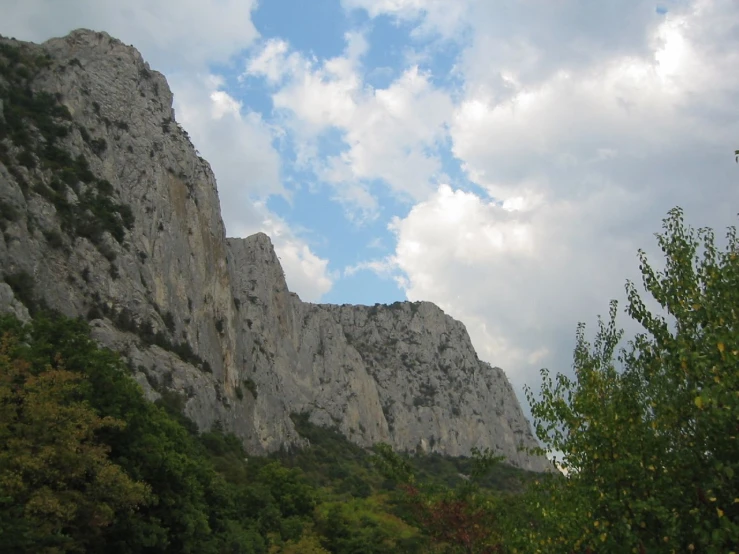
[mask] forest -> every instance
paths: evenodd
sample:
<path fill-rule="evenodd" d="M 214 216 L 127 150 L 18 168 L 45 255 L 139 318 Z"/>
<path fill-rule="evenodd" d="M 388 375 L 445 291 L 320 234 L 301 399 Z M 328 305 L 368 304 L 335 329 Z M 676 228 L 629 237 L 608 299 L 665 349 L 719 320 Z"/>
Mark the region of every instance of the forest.
<path fill-rule="evenodd" d="M 184 397 L 173 391 L 153 403 L 147 402 L 121 356 L 98 346 L 90 337 L 88 323 L 41 309 L 27 325 L 8 315 L 0 319 L 0 542 L 6 553 L 342 553 L 439 552 L 494 553 L 612 553 L 733 552 L 739 542 L 739 386 L 737 324 L 739 317 L 739 247 L 734 228 L 728 229 L 726 249 L 718 251 L 712 230 L 685 226 L 682 209 L 670 211 L 657 240 L 665 256 L 664 269 L 656 270 L 640 251 L 642 285 L 661 309 L 653 314 L 635 283 L 627 282 L 627 312 L 645 331 L 625 341 L 616 321 L 618 305 L 612 301 L 607 321 L 599 318 L 594 342 L 588 342 L 584 323 L 577 327 L 572 376 L 543 370 L 540 395 L 527 391 L 543 452 L 553 453 L 560 473 L 528 474 L 508 466 L 486 450 L 466 459 L 400 454 L 381 444 L 368 451 L 348 442 L 336 430 L 315 427 L 304 414 L 294 414 L 295 425 L 312 446 L 261 458 L 247 455 L 238 439 L 216 428 L 202 433 L 182 413 Z"/>

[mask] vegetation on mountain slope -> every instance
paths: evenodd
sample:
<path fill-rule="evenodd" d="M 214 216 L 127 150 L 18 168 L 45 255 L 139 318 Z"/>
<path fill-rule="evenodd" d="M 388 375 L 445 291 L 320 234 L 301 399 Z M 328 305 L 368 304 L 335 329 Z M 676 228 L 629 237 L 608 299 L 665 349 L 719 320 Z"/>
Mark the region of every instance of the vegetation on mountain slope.
<path fill-rule="evenodd" d="M 59 142 L 71 133 L 78 132 L 94 151 L 101 151 L 101 144 L 93 141 L 85 128 L 74 124 L 68 109 L 60 102 L 60 96 L 33 89 L 33 82 L 40 72 L 49 68 L 53 63 L 50 57 L 32 54 L 27 49 L 6 43 L 0 43 L 0 98 L 3 108 L 0 120 L 0 161 L 18 182 L 25 197 L 37 194 L 53 204 L 58 216 L 61 230 L 69 237 L 83 237 L 88 239 L 105 255 L 112 255 L 105 246 L 103 235 L 107 232 L 119 243 L 123 242 L 126 229 L 130 229 L 135 220 L 130 207 L 116 200 L 112 185 L 106 180 L 97 178 L 90 170 L 88 161 L 82 153 L 75 157 Z M 12 205 L 4 203 L 0 212 L 0 226 L 16 219 L 19 215 Z M 69 247 L 57 231 L 47 231 L 45 239 L 54 247 Z M 30 184 L 25 177 L 30 174 L 36 178 Z"/>
<path fill-rule="evenodd" d="M 334 431 L 315 427 L 303 420 L 299 427 L 316 445 L 304 451 L 278 453 L 271 458 L 248 458 L 237 438 L 215 431 L 199 434 L 193 424 L 182 415 L 177 395 L 166 395 L 155 404 L 146 401 L 138 384 L 127 374 L 128 368 L 118 355 L 99 347 L 90 338 L 86 322 L 40 313 L 26 326 L 9 316 L 0 319 L 0 541 L 4 552 L 153 552 L 231 552 L 238 553 L 289 552 L 380 553 L 433 551 L 429 537 L 404 520 L 399 491 L 374 468 L 367 453 Z M 500 480 L 514 480 L 513 468 L 504 471 Z M 467 462 L 444 460 L 452 469 Z M 452 470 L 438 474 L 450 480 Z"/>
<path fill-rule="evenodd" d="M 553 381 L 545 370 L 542 396 L 530 396 L 538 434 L 546 447 L 562 453 L 558 463 L 568 474 L 528 476 L 500 465 L 487 451 L 467 460 L 401 456 L 378 444 L 373 457 L 332 430 L 312 426 L 303 415 L 295 415 L 297 427 L 313 447 L 263 458 L 247 458 L 237 438 L 215 431 L 200 434 L 180 412 L 177 400 L 166 396 L 155 405 L 147 402 L 117 355 L 94 344 L 83 321 L 39 314 L 29 326 L 7 316 L 0 320 L 0 540 L 6 552 L 318 552 L 351 553 L 414 552 L 657 552 L 730 552 L 739 542 L 739 485 L 737 336 L 739 267 L 734 229 L 729 230 L 727 250 L 718 253 L 711 231 L 685 229 L 679 209 L 665 220 L 666 233 L 657 237 L 667 259 L 664 271 L 655 271 L 642 253 L 643 283 L 667 315 L 651 314 L 631 282 L 627 312 L 646 329 L 616 353 L 622 334 L 615 325 L 616 304 L 612 303 L 609 322 L 601 322 L 593 345 L 585 341 L 584 326 L 578 327 L 574 378 L 558 375 Z"/>
<path fill-rule="evenodd" d="M 657 271 L 640 252 L 643 285 L 662 311 L 653 314 L 633 283 L 627 283 L 627 313 L 645 329 L 622 349 L 614 302 L 607 322 L 600 321 L 594 343 L 586 342 L 584 325 L 577 328 L 573 378 L 544 371 L 541 396 L 529 395 L 538 435 L 547 450 L 560 453 L 558 463 L 567 474 L 529 475 L 499 463 L 485 451 L 470 459 L 399 455 L 379 444 L 373 456 L 333 430 L 312 426 L 305 415 L 294 414 L 296 426 L 312 447 L 248 460 L 239 440 L 216 429 L 202 434 L 181 412 L 182 398 L 166 390 L 156 405 L 147 402 L 119 356 L 94 344 L 84 322 L 47 313 L 28 273 L 3 274 L 4 280 L 35 317 L 28 326 L 8 317 L 0 318 L 0 546 L 3 552 L 287 553 L 492 552 L 612 553 L 733 552 L 739 542 L 739 336 L 739 265 L 736 231 L 729 229 L 727 249 L 719 253 L 710 229 L 692 230 L 684 225 L 681 209 L 669 213 L 658 241 L 666 258 L 665 270 Z M 121 244 L 134 221 L 131 211 L 117 200 L 111 185 L 90 173 L 88 159 L 65 152 L 59 141 L 74 131 L 99 155 L 107 146 L 73 123 L 57 97 L 33 89 L 34 76 L 53 62 L 21 48 L 0 43 L 0 162 L 20 185 L 26 199 L 38 195 L 55 206 L 61 233 L 46 229 L 44 238 L 53 248 L 70 249 L 80 236 L 89 240 L 112 262 L 105 235 Z M 124 329 L 136 332 L 145 344 L 158 344 L 205 368 L 187 343 L 176 343 L 123 312 L 105 313 L 105 306 L 92 307 Z M 0 201 L 0 231 L 24 217 L 14 204 Z"/>

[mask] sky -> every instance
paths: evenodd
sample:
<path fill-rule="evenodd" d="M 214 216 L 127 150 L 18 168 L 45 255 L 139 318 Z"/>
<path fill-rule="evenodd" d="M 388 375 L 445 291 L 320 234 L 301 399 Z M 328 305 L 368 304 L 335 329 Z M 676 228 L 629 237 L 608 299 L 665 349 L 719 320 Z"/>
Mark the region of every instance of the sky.
<path fill-rule="evenodd" d="M 504 369 L 524 406 L 523 386 L 539 389 L 539 367 L 570 373 L 577 322 L 586 322 L 592 335 L 598 314 L 607 315 L 610 299 L 625 300 L 625 280 L 639 281 L 637 251 L 642 247 L 657 266 L 661 256 L 654 236 L 671 207 L 682 206 L 689 225 L 713 227 L 720 238 L 739 212 L 739 169 L 733 155 L 739 144 L 739 1 L 729 0 L 171 0 L 0 0 L 1 35 L 39 42 L 81 27 L 104 31 L 139 49 L 152 68 L 165 74 L 173 91 L 176 116 L 216 175 L 227 235 L 244 237 L 262 230 L 270 235 L 284 267 L 289 287 L 308 302 L 368 304 L 428 300 L 465 324 L 480 358 Z M 621 312 L 619 322 L 629 334 L 640 330 Z"/>

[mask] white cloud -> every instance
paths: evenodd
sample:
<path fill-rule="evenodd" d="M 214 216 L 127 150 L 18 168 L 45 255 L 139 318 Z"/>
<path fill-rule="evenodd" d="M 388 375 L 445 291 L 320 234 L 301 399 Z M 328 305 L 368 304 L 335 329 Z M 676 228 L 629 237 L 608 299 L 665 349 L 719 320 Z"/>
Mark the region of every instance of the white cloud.
<path fill-rule="evenodd" d="M 250 17 L 257 4 L 256 0 L 129 0 L 121 2 L 112 2 L 96 0 L 25 0 L 12 2 L 12 9 L 4 9 L 0 24 L 0 33 L 25 40 L 42 41 L 55 36 L 62 36 L 74 29 L 84 27 L 106 32 L 126 43 L 134 44 L 155 69 L 169 72 L 202 65 L 207 62 L 226 62 L 235 53 L 247 47 L 259 36 Z"/>
<path fill-rule="evenodd" d="M 700 0 L 658 21 L 646 13 L 645 3 L 625 2 L 622 17 L 611 24 L 588 12 L 598 26 L 574 32 L 583 36 L 556 47 L 554 38 L 572 28 L 555 17 L 547 30 L 544 16 L 533 14 L 532 33 L 524 29 L 530 18 L 516 16 L 511 34 L 481 16 L 473 24 L 475 35 L 459 66 L 466 83 L 450 126 L 453 152 L 471 180 L 480 184 L 490 196 L 444 187 L 417 203 L 407 216 L 395 219 L 391 227 L 397 238 L 395 253 L 389 258 L 353 267 L 387 273 L 389 264 L 411 300 L 431 300 L 465 323 L 482 358 L 504 367 L 519 391 L 524 383 L 538 384 L 538 366 L 566 372 L 570 369 L 576 322 L 585 320 L 593 330 L 596 314 L 607 315 L 609 298 L 622 298 L 626 278 L 640 282 L 636 252 L 641 246 L 659 266 L 660 256 L 653 237 L 667 211 L 675 205 L 684 206 L 689 224 L 714 227 L 720 237 L 726 225 L 734 224 L 739 197 L 736 168 L 731 153 L 737 145 L 739 122 L 734 115 L 739 97 L 739 75 L 731 69 L 739 63 L 739 38 L 733 30 L 739 22 L 739 5 L 725 0 L 709 2 Z M 550 15 L 572 8 L 577 2 L 534 3 Z M 603 41 L 578 56 L 575 44 L 590 45 L 601 32 Z M 617 36 L 618 24 L 628 18 L 624 42 Z M 621 315 L 620 323 L 633 333 L 637 327 Z M 497 40 L 506 48 L 485 50 Z M 616 5 L 605 2 L 605 14 Z"/>
<path fill-rule="evenodd" d="M 391 277 L 396 273 L 397 267 L 397 263 L 393 257 L 389 257 L 381 260 L 375 260 L 363 262 L 354 265 L 348 266 L 344 269 L 344 276 L 352 276 L 361 271 L 371 271 L 380 276 Z"/>
<path fill-rule="evenodd" d="M 652 52 L 645 57 L 621 56 L 575 72 L 559 71 L 538 86 L 524 88 L 499 103 L 473 86 L 458 108 L 452 126 L 453 149 L 472 179 L 484 185 L 494 196 L 503 198 L 520 192 L 522 184 L 531 191 L 545 192 L 556 197 L 574 197 L 594 187 L 617 186 L 640 188 L 644 186 L 645 168 L 670 172 L 670 168 L 657 166 L 668 156 L 674 156 L 674 163 L 679 166 L 686 162 L 680 151 L 729 148 L 739 129 L 734 120 L 706 117 L 710 111 L 724 111 L 731 105 L 727 93 L 739 91 L 739 79 L 724 70 L 739 58 L 731 48 L 724 53 L 701 51 L 707 44 L 702 41 L 690 42 L 686 32 L 699 33 L 701 26 L 709 27 L 709 19 L 695 13 L 668 20 L 651 35 Z M 673 194 L 672 189 L 662 189 L 663 193 Z"/>
<path fill-rule="evenodd" d="M 389 186 L 391 191 L 402 198 L 421 199 L 433 191 L 441 171 L 438 150 L 447 135 L 446 125 L 452 113 L 453 103 L 447 94 L 434 88 L 429 75 L 414 67 L 409 68 L 385 89 L 373 89 L 364 83 L 361 74 L 361 58 L 368 48 L 363 34 L 354 33 L 346 35 L 347 45 L 344 55 L 319 63 L 289 50 L 283 42 L 268 41 L 247 63 L 246 76 L 262 76 L 272 85 L 279 84 L 272 97 L 275 108 L 284 114 L 284 124 L 292 128 L 299 149 L 298 164 L 309 165 L 322 180 L 333 185 L 336 191 L 335 198 L 346 205 L 350 216 L 359 222 L 376 216 L 377 204 L 368 184 L 378 180 Z M 345 150 L 322 161 L 317 160 L 317 141 L 321 134 L 332 129 L 339 132 Z"/>
<path fill-rule="evenodd" d="M 342 0 L 342 5 L 347 9 L 364 9 L 373 18 L 383 15 L 390 15 L 401 21 L 418 21 L 419 25 L 412 32 L 412 36 L 426 36 L 432 34 L 437 34 L 444 38 L 451 38 L 465 26 L 470 2 L 463 1 L 435 0 Z"/>
<path fill-rule="evenodd" d="M 289 44 L 283 40 L 279 39 L 269 39 L 263 46 L 259 54 L 249 59 L 247 63 L 246 73 L 253 75 L 260 75 L 264 77 L 271 83 L 278 83 L 290 70 L 295 71 L 295 62 L 299 61 L 299 56 L 295 55 L 291 56 L 288 62 Z"/>
<path fill-rule="evenodd" d="M 474 74 L 500 84 L 501 72 L 505 70 L 527 81 L 547 78 L 551 70 L 578 66 L 619 53 L 641 54 L 647 50 L 645 27 L 659 20 L 653 0 L 602 0 L 596 3 L 586 0 L 529 0 L 525 2 L 518 0 L 461 0 L 454 2 L 443 0 L 342 0 L 346 9 L 364 9 L 371 18 L 385 15 L 416 26 L 411 36 L 437 35 L 445 40 L 453 40 L 469 46 L 468 55 L 461 61 L 468 79 Z"/>

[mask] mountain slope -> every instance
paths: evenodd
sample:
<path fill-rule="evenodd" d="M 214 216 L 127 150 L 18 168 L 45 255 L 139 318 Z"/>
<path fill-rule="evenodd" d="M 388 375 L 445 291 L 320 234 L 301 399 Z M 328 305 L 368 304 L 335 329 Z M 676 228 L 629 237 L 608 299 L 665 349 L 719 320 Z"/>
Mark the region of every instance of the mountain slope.
<path fill-rule="evenodd" d="M 358 445 L 388 442 L 396 449 L 467 455 L 472 447 L 491 447 L 517 466 L 540 471 L 549 468 L 545 460 L 516 450 L 536 443 L 503 371 L 478 360 L 464 326 L 429 303 L 397 303 L 390 306 L 336 306 L 304 303 L 289 289 L 269 238 L 261 233 L 245 239 L 226 239 L 213 172 L 175 120 L 171 93 L 163 75 L 151 70 L 137 50 L 103 33 L 81 30 L 39 45 L 0 39 L 0 268 L 0 309 L 24 317 L 43 304 L 67 315 L 89 318 L 97 341 L 122 353 L 150 400 L 167 390 L 182 395 L 186 414 L 203 430 L 218 424 L 243 439 L 246 449 L 257 454 L 303 444 L 289 415 L 308 412 L 311 422 L 337 428 Z"/>

